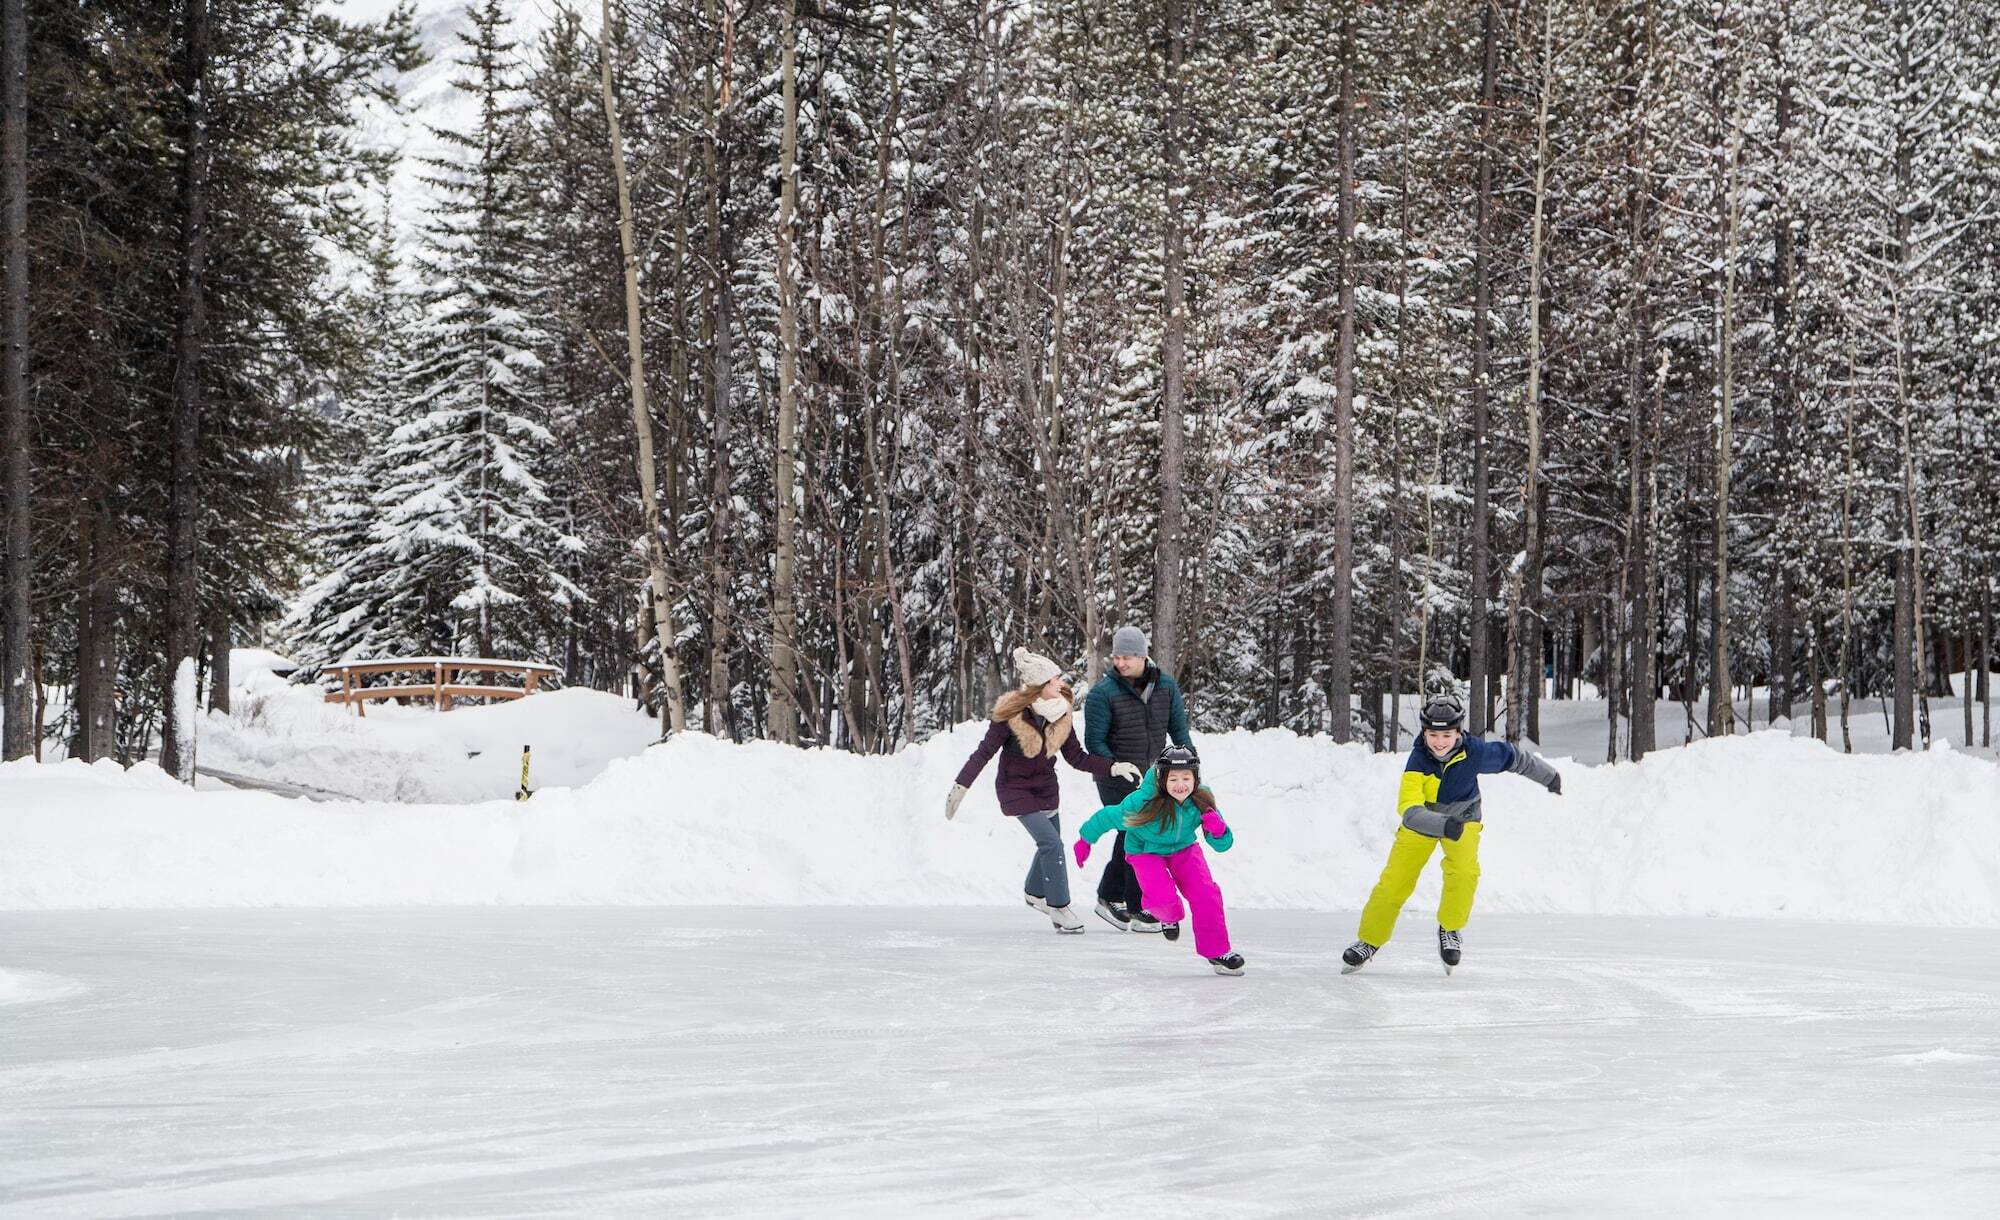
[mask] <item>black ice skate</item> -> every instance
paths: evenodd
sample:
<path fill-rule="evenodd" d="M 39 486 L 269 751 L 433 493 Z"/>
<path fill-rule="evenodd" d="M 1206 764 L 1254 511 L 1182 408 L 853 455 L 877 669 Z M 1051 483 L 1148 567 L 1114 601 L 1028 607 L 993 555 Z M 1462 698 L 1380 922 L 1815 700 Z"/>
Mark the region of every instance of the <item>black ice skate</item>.
<path fill-rule="evenodd" d="M 1159 930 L 1166 941 L 1178 941 L 1181 931 L 1179 922 L 1171 922 L 1159 924 Z"/>
<path fill-rule="evenodd" d="M 1350 974 L 1359 970 L 1369 962 L 1377 951 L 1377 947 L 1366 942 L 1357 940 L 1342 953 L 1342 974 Z"/>
<path fill-rule="evenodd" d="M 1462 961 L 1462 944 L 1459 932 L 1439 927 L 1438 932 L 1440 956 L 1447 975 Z"/>
<path fill-rule="evenodd" d="M 1095 904 L 1095 913 L 1106 922 L 1118 930 L 1127 932 L 1137 930 L 1133 925 L 1133 917 L 1122 905 L 1101 900 Z"/>
<path fill-rule="evenodd" d="M 1232 952 L 1224 956 L 1208 958 L 1209 962 L 1218 975 L 1239 976 L 1243 974 L 1246 960 L 1238 953 Z"/>

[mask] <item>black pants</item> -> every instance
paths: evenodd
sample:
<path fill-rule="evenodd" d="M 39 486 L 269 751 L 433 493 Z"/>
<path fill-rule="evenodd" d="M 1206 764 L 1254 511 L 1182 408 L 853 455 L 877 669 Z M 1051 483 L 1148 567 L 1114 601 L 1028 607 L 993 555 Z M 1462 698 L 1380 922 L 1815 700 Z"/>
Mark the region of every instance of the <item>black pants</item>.
<path fill-rule="evenodd" d="M 1136 875 L 1126 859 L 1125 834 L 1121 831 L 1116 834 L 1111 856 L 1106 863 L 1097 890 L 1097 898 L 1102 902 L 1122 904 L 1128 911 L 1137 912 L 1142 909 L 1142 894 Z M 1120 804 L 1137 786 L 1118 777 L 1102 777 L 1095 780 L 1100 798 L 1106 806 Z"/>

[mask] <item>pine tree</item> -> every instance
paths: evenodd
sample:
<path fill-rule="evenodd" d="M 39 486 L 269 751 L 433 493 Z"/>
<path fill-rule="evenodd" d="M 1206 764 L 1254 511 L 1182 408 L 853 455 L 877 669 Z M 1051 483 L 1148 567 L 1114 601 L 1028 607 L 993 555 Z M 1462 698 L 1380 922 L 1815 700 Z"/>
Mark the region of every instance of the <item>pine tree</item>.
<path fill-rule="evenodd" d="M 500 0 L 486 0 L 462 40 L 455 87 L 477 101 L 478 121 L 470 131 L 436 131 L 450 152 L 428 162 L 424 182 L 437 194 L 425 217 L 416 263 L 421 283 L 411 359 L 400 380 L 405 395 L 385 451 L 392 470 L 376 497 L 375 546 L 394 561 L 397 590 L 379 604 L 407 648 L 541 655 L 564 605 L 582 592 L 560 574 L 561 550 L 571 542 L 549 522 L 545 481 L 555 444 L 538 391 L 545 312 L 538 296 L 528 214 L 533 201 L 525 176 L 520 71 Z"/>

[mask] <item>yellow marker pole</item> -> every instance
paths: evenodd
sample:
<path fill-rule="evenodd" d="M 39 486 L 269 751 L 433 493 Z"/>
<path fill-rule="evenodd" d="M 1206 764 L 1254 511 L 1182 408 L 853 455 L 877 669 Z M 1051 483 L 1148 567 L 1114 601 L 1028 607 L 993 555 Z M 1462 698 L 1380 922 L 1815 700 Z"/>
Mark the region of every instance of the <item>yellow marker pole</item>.
<path fill-rule="evenodd" d="M 530 770 L 530 748 L 527 744 L 522 748 L 520 785 L 514 798 L 518 801 L 527 801 L 533 794 L 529 786 Z"/>

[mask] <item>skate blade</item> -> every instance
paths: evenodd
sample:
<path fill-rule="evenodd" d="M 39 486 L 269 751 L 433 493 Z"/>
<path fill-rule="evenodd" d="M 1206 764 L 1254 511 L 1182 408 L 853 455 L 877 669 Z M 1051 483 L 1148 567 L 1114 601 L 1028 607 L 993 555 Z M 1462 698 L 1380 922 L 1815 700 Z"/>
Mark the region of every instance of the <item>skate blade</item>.
<path fill-rule="evenodd" d="M 1444 973 L 1448 976 L 1452 975 L 1455 967 L 1449 964 L 1444 964 L 1443 967 Z"/>
<path fill-rule="evenodd" d="M 1244 968 L 1237 968 L 1233 969 L 1211 963 L 1213 969 L 1218 975 L 1231 976 L 1241 976 L 1244 972 Z"/>
<path fill-rule="evenodd" d="M 1363 969 L 1366 963 L 1362 965 L 1349 965 L 1342 963 L 1341 972 L 1343 975 L 1356 973 Z"/>
<path fill-rule="evenodd" d="M 1072 928 L 1056 925 L 1055 930 L 1058 934 L 1067 935 L 1079 935 L 1084 933 L 1086 929 L 1080 926 Z"/>
<path fill-rule="evenodd" d="M 1097 911 L 1096 913 L 1101 920 L 1118 930 L 1128 932 L 1135 930 L 1131 925 L 1119 922 L 1115 917 L 1102 911 Z"/>

